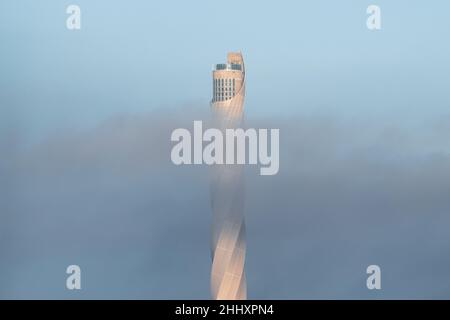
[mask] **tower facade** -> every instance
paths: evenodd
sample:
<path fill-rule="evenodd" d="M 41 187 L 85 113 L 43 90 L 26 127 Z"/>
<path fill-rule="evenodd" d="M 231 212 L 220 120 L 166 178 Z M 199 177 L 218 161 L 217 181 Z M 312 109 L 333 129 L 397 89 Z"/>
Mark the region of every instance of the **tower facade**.
<path fill-rule="evenodd" d="M 227 54 L 227 63 L 217 64 L 213 71 L 213 87 L 212 108 L 218 124 L 232 127 L 240 124 L 243 114 L 243 110 L 245 94 L 245 70 L 243 58 L 241 53 L 232 53 Z"/>
<path fill-rule="evenodd" d="M 211 253 L 212 258 L 211 285 L 212 298 L 220 300 L 239 300 L 246 299 L 247 295 L 245 272 L 244 268 L 246 248 L 245 236 L 244 207 L 243 165 L 232 164 L 215 164 L 212 169 L 211 193 L 213 217 Z M 236 128 L 242 125 L 245 94 L 245 70 L 243 58 L 241 53 L 228 53 L 227 63 L 216 65 L 213 71 L 213 91 L 211 105 L 215 127 L 223 131 L 228 128 Z"/>

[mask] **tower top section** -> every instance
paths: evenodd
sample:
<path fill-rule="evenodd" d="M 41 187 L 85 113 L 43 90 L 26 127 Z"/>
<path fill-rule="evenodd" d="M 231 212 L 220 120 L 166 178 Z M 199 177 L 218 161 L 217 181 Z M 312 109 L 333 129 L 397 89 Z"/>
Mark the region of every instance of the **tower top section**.
<path fill-rule="evenodd" d="M 243 98 L 244 92 L 240 90 L 243 89 L 244 85 L 245 69 L 242 54 L 239 52 L 229 52 L 227 55 L 227 63 L 216 64 L 213 71 L 213 96 L 212 101 L 213 103 L 229 101 L 241 93 Z"/>
<path fill-rule="evenodd" d="M 243 64 L 243 57 L 241 53 L 239 52 L 229 52 L 227 55 L 227 63 L 224 63 L 216 64 L 214 68 L 215 71 L 239 71 L 243 72 L 244 71 Z"/>
<path fill-rule="evenodd" d="M 227 55 L 227 62 L 231 64 L 243 64 L 243 58 L 241 52 L 229 52 Z"/>

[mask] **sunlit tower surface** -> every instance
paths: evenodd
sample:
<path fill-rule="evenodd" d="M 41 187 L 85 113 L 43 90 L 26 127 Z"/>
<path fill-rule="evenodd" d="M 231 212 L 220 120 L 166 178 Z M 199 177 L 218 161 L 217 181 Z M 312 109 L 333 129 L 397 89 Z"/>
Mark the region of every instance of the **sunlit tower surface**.
<path fill-rule="evenodd" d="M 247 295 L 245 272 L 244 268 L 245 264 L 246 243 L 245 243 L 244 200 L 243 169 L 242 165 L 218 164 L 213 166 L 211 186 L 213 219 L 211 252 L 212 258 L 211 283 L 212 299 L 227 300 L 246 299 Z M 215 127 L 223 131 L 228 128 L 236 128 L 241 126 L 243 117 L 243 110 L 245 95 L 245 71 L 243 58 L 241 53 L 228 53 L 227 63 L 217 64 L 213 71 L 213 95 L 211 103 Z"/>

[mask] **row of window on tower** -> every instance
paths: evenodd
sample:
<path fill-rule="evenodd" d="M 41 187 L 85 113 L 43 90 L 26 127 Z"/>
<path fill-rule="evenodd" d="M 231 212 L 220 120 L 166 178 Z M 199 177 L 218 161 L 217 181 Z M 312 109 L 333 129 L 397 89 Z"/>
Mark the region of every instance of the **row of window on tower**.
<path fill-rule="evenodd" d="M 235 96 L 236 92 L 236 86 L 235 79 L 220 78 L 221 79 L 213 79 L 213 100 L 216 101 L 224 101 L 230 99 Z"/>

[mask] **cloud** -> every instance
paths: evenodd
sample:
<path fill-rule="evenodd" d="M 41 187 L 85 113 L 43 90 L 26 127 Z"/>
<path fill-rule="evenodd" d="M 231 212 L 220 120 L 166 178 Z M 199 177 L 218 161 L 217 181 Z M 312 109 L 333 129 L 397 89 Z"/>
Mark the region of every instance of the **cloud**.
<path fill-rule="evenodd" d="M 90 130 L 61 132 L 31 146 L 18 147 L 19 142 L 11 140 L 0 142 L 1 153 L 8 154 L 0 164 L 1 182 L 0 229 L 1 281 L 0 298 L 209 298 L 210 242 L 211 211 L 210 207 L 208 168 L 204 166 L 174 166 L 170 160 L 170 132 L 179 127 L 191 128 L 193 120 L 208 119 L 207 108 L 186 108 L 169 112 L 163 111 L 132 115 L 118 115 Z M 290 118 L 246 118 L 248 127 L 280 128 L 280 170 L 277 176 L 259 176 L 257 167 L 248 167 L 246 173 L 247 267 L 249 298 L 448 298 L 450 259 L 444 254 L 450 250 L 449 219 L 450 162 L 447 142 L 450 134 L 445 118 L 411 126 L 390 121 L 386 123 L 315 115 L 297 116 Z M 82 267 L 84 286 L 79 294 L 65 290 L 65 268 L 70 264 L 78 264 Z M 365 268 L 371 264 L 381 265 L 383 290 L 376 292 L 367 290 Z"/>

